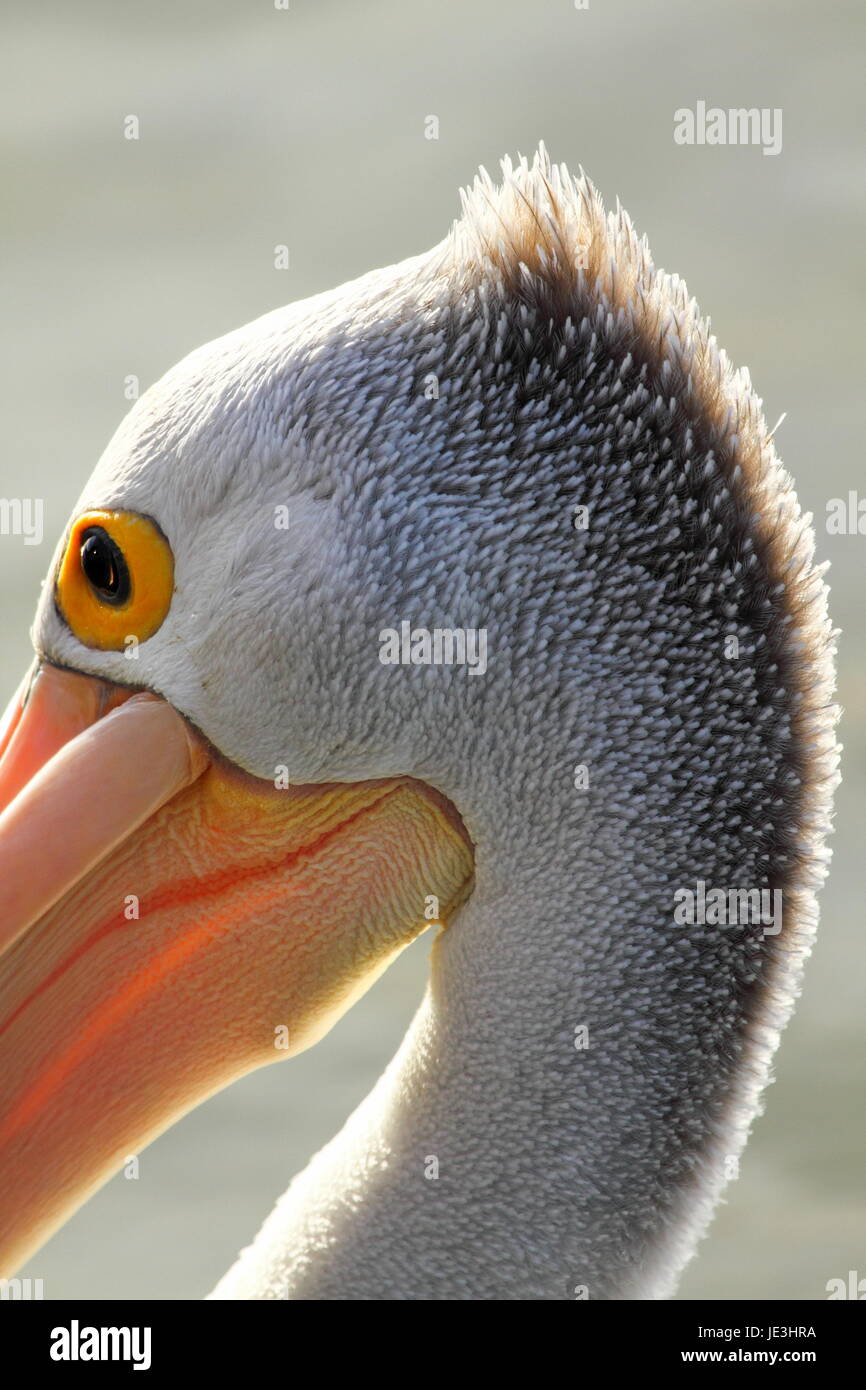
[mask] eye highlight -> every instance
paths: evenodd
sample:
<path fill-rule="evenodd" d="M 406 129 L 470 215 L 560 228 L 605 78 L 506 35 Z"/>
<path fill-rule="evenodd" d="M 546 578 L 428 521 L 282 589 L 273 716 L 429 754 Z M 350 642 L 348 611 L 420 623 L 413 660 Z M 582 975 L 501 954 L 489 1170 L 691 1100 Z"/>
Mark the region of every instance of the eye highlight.
<path fill-rule="evenodd" d="M 116 544 L 102 527 L 90 527 L 81 535 L 80 561 L 82 570 L 95 593 L 102 601 L 118 606 L 126 604 L 131 596 L 131 583 L 125 559 Z"/>
<path fill-rule="evenodd" d="M 93 511 L 84 514 L 72 524 L 55 584 L 55 601 L 74 635 L 86 646 L 104 650 L 123 650 L 131 636 L 142 642 L 157 632 L 169 609 L 174 587 L 174 563 L 171 547 L 157 524 L 149 518 L 132 512 Z"/>

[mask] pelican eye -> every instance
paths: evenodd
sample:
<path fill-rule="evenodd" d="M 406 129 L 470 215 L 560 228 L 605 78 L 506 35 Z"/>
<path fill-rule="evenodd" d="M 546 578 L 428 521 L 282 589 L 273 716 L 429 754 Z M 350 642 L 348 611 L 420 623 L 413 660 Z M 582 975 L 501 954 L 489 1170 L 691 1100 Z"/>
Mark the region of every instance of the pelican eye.
<path fill-rule="evenodd" d="M 82 571 L 95 593 L 103 602 L 116 605 L 128 602 L 131 591 L 129 572 L 122 552 L 105 530 L 100 527 L 92 527 L 83 532 L 81 537 L 80 558 Z"/>
<path fill-rule="evenodd" d="M 55 603 L 74 636 L 84 645 L 103 650 L 128 650 L 152 636 L 159 629 L 169 610 L 174 590 L 174 561 L 171 545 L 154 519 L 134 512 L 94 511 L 83 514 L 72 523 L 55 581 Z"/>

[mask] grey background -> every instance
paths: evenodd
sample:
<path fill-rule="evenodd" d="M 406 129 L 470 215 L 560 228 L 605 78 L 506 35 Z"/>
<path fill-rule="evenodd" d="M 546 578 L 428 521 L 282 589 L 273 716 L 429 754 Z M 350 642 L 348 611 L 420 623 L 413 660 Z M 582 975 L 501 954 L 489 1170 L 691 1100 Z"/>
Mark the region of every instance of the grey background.
<path fill-rule="evenodd" d="M 771 424 L 787 410 L 776 443 L 819 527 L 819 553 L 832 561 L 832 617 L 843 630 L 840 666 L 845 775 L 821 931 L 798 1012 L 781 1048 L 775 1084 L 735 1185 L 682 1285 L 682 1297 L 823 1298 L 828 1278 L 866 1272 L 863 1095 L 863 691 L 862 536 L 828 537 L 824 524 L 827 500 L 864 486 L 862 458 L 863 158 L 862 5 L 730 0 L 723 6 L 679 0 L 594 0 L 581 12 L 569 0 L 293 1 L 287 14 L 270 2 L 19 4 L 7 12 L 0 135 L 3 174 L 2 495 L 45 498 L 45 542 L 38 548 L 0 537 L 3 698 L 29 661 L 28 625 L 53 547 L 82 484 L 125 409 L 123 377 L 137 373 L 143 388 L 191 348 L 269 309 L 422 250 L 442 237 L 477 166 L 546 141 L 553 158 L 585 167 L 611 205 L 618 194 L 650 242 L 657 263 L 684 276 L 735 363 L 748 363 Z M 422 992 L 428 946 L 416 944 L 313 1053 L 253 1075 L 198 1110 L 144 1153 L 138 1182 L 115 1178 L 22 1272 L 44 1278 L 46 1297 L 197 1298 L 209 1290 L 307 1157 L 332 1135 L 390 1057 Z M 756 148 L 677 147 L 672 139 L 674 110 L 696 103 L 783 108 L 783 152 L 773 159 Z M 142 122 L 139 142 L 123 139 L 123 118 L 133 112 Z M 289 244 L 291 270 L 273 269 L 275 244 Z M 440 117 L 440 140 L 424 139 L 426 115 Z"/>

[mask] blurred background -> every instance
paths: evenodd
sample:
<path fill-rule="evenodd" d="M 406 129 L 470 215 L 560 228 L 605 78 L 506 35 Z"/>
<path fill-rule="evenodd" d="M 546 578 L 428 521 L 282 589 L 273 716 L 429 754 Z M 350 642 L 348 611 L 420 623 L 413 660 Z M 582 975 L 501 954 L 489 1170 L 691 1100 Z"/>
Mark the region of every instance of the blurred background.
<path fill-rule="evenodd" d="M 441 238 L 458 209 L 457 188 L 506 153 L 530 153 L 543 138 L 555 160 L 585 167 L 610 206 L 619 195 L 662 266 L 685 277 L 734 363 L 748 365 L 771 425 L 787 410 L 776 444 L 818 526 L 819 557 L 831 560 L 832 618 L 843 630 L 839 666 L 845 780 L 838 795 L 833 872 L 823 896 L 820 939 L 740 1176 L 681 1285 L 681 1298 L 825 1298 L 827 1279 L 866 1272 L 864 928 L 863 782 L 866 751 L 863 579 L 865 537 L 826 534 L 827 500 L 866 490 L 863 462 L 864 12 L 855 0 L 823 7 L 800 0 L 735 0 L 697 7 L 686 0 L 593 0 L 582 10 L 570 0 L 294 0 L 282 11 L 271 0 L 66 6 L 6 7 L 0 134 L 4 186 L 2 284 L 3 497 L 43 497 L 45 538 L 38 547 L 0 536 L 2 615 L 0 694 L 5 702 L 29 661 L 28 628 L 51 552 L 84 481 L 127 407 L 125 379 L 138 376 L 142 390 L 190 349 L 270 309 L 425 249 Z M 424 989 L 428 942 L 422 938 L 312 1053 L 250 1076 L 185 1119 L 142 1155 L 140 1180 L 113 1179 L 21 1273 L 43 1278 L 46 1298 L 199 1298 L 209 1291 L 307 1158 L 336 1131 L 390 1058 Z M 674 110 L 706 105 L 783 108 L 783 151 L 773 158 L 755 147 L 685 147 L 673 143 Z M 290 247 L 290 269 L 274 269 L 275 245 Z M 139 140 L 123 137 L 127 116 L 139 118 Z M 425 139 L 425 119 L 438 117 L 439 139 Z"/>

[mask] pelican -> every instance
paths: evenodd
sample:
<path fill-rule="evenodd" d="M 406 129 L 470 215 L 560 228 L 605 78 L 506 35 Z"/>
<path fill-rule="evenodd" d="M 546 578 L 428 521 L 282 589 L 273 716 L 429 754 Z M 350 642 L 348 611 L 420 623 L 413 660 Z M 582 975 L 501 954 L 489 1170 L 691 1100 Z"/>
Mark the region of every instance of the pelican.
<path fill-rule="evenodd" d="M 211 1296 L 218 1299 L 597 1300 L 669 1298 L 738 1163 L 813 939 L 836 774 L 833 645 L 822 566 L 746 372 L 733 370 L 680 279 L 657 270 L 623 209 L 607 214 L 591 181 L 551 162 L 542 146 L 532 160 L 504 161 L 499 182 L 479 173 L 449 234 L 432 251 L 270 314 L 191 353 L 135 403 L 99 461 L 59 543 L 34 621 L 35 662 L 7 712 L 0 777 L 0 876 L 6 901 L 0 933 L 0 1249 L 8 1276 L 122 1163 L 191 1108 L 244 1073 L 310 1047 L 425 926 L 435 925 L 428 990 L 404 1041 L 372 1093 L 292 1185 Z"/>

